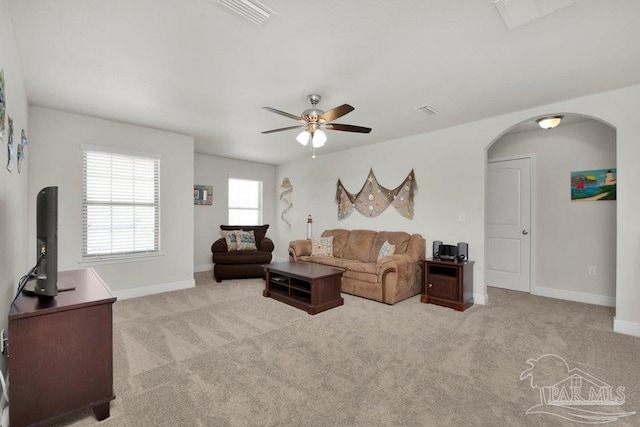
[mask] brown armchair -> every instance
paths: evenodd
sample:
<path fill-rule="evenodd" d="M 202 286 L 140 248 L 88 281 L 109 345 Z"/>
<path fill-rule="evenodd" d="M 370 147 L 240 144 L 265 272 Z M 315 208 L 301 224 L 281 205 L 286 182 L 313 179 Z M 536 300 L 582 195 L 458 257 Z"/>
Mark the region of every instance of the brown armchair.
<path fill-rule="evenodd" d="M 264 270 L 260 265 L 271 262 L 274 245 L 271 239 L 265 236 L 269 224 L 258 226 L 238 226 L 220 225 L 221 231 L 232 230 L 254 231 L 257 250 L 228 250 L 226 241 L 224 237 L 215 241 L 211 247 L 212 254 L 212 260 L 214 264 L 214 276 L 217 282 L 227 279 L 250 278 L 264 277 Z"/>

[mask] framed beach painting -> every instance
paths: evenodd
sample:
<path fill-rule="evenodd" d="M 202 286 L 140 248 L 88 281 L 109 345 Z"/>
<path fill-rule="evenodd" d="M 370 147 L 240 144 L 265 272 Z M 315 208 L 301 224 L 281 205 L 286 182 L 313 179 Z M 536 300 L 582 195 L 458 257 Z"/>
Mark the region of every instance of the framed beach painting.
<path fill-rule="evenodd" d="M 583 201 L 616 200 L 616 187 L 617 177 L 616 168 L 571 172 L 571 200 Z"/>

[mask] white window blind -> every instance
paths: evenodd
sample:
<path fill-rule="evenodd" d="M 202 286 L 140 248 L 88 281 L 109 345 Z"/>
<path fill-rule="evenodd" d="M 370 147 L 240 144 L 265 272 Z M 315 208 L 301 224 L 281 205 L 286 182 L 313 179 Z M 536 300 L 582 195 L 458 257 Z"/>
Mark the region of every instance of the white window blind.
<path fill-rule="evenodd" d="M 126 257 L 159 252 L 159 178 L 160 160 L 156 158 L 85 149 L 83 153 L 83 259 Z"/>
<path fill-rule="evenodd" d="M 228 191 L 229 225 L 261 225 L 263 220 L 262 185 L 262 181 L 251 180 L 245 179 L 229 178 Z"/>

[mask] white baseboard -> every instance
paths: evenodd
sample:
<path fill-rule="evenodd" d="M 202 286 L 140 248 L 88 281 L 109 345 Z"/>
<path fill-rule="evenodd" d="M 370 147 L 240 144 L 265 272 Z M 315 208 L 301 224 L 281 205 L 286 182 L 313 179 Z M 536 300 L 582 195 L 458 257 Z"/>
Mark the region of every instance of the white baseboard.
<path fill-rule="evenodd" d="M 592 294 L 546 287 L 536 286 L 532 286 L 531 294 L 534 295 L 572 301 L 603 306 L 616 307 L 616 301 L 615 297 L 611 296 Z"/>
<path fill-rule="evenodd" d="M 213 269 L 214 264 L 212 263 L 208 263 L 210 264 L 198 265 L 194 265 L 194 273 L 209 271 L 212 271 Z"/>
<path fill-rule="evenodd" d="M 474 293 L 473 296 L 473 300 L 474 304 L 483 305 L 487 305 L 489 301 L 488 295 L 487 293 L 483 294 L 478 293 Z"/>
<path fill-rule="evenodd" d="M 640 337 L 640 324 L 638 323 L 630 322 L 616 319 L 618 318 L 614 316 L 614 321 L 613 328 L 614 332 L 633 336 Z"/>
<path fill-rule="evenodd" d="M 193 279 L 182 281 L 140 287 L 117 291 L 111 290 L 111 294 L 121 300 L 126 299 L 150 295 L 184 289 L 195 287 L 195 280 Z"/>

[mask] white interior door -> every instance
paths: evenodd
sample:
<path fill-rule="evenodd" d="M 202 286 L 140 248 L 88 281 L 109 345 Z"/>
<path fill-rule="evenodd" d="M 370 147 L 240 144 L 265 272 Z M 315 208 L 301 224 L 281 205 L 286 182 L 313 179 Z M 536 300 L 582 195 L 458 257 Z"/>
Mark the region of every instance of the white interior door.
<path fill-rule="evenodd" d="M 486 223 L 486 285 L 495 287 L 526 292 L 530 292 L 531 284 L 531 159 L 526 157 L 512 160 L 494 161 L 489 161 L 487 176 Z"/>

